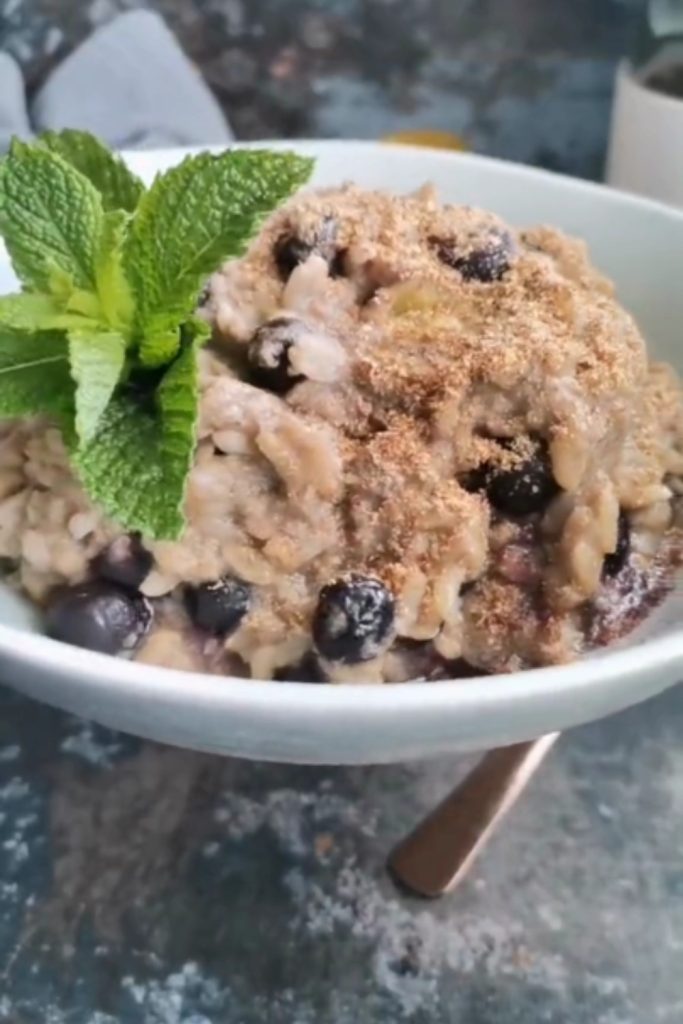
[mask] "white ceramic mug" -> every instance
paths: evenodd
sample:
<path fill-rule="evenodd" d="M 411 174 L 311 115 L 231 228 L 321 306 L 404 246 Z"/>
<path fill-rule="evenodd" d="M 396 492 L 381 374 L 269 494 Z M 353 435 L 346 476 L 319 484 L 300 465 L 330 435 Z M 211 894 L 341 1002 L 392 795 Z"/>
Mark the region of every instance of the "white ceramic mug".
<path fill-rule="evenodd" d="M 617 72 L 606 173 L 607 183 L 621 189 L 638 193 L 683 207 L 683 100 L 648 88 L 635 76 L 629 62 L 621 62 Z"/>

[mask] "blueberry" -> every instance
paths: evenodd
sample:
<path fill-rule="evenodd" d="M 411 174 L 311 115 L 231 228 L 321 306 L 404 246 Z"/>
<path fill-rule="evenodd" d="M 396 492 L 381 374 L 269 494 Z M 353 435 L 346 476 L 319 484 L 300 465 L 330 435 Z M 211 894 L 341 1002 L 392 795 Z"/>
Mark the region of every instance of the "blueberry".
<path fill-rule="evenodd" d="M 119 536 L 93 560 L 92 567 L 97 576 L 125 587 L 137 589 L 149 573 L 153 564 L 153 556 L 142 544 L 139 533 Z"/>
<path fill-rule="evenodd" d="M 307 683 L 325 683 L 327 680 L 320 664 L 314 652 L 310 651 L 297 663 L 277 670 L 274 675 L 274 680 L 280 682 L 293 681 Z"/>
<path fill-rule="evenodd" d="M 603 565 L 603 575 L 612 578 L 616 577 L 626 565 L 629 556 L 631 544 L 631 532 L 630 523 L 628 517 L 624 511 L 620 510 L 618 521 L 617 534 L 617 542 L 615 551 L 605 557 Z"/>
<path fill-rule="evenodd" d="M 292 235 L 282 235 L 275 244 L 274 255 L 276 264 L 281 278 L 286 281 L 297 266 L 306 261 L 313 251 L 315 245 Z"/>
<path fill-rule="evenodd" d="M 512 240 L 508 232 L 494 231 L 484 243 L 463 253 L 458 251 L 457 241 L 431 240 L 439 259 L 447 265 L 459 271 L 464 280 L 488 283 L 500 280 L 510 268 L 510 260 L 513 250 Z"/>
<path fill-rule="evenodd" d="M 485 670 L 471 664 L 464 659 L 460 658 L 445 663 L 445 678 L 457 679 L 474 678 L 491 674 Z"/>
<path fill-rule="evenodd" d="M 393 596 L 378 579 L 356 575 L 325 586 L 321 591 L 313 622 L 313 635 L 316 648 L 323 657 L 331 661 L 353 664 L 373 659 L 390 641 L 393 634 L 395 603 Z"/>
<path fill-rule="evenodd" d="M 288 317 L 278 317 L 265 323 L 257 330 L 248 346 L 248 358 L 251 382 L 255 385 L 279 394 L 284 394 L 305 377 L 292 373 L 289 358 L 289 351 L 294 343 L 297 321 Z"/>
<path fill-rule="evenodd" d="M 151 605 L 145 598 L 128 590 L 103 581 L 96 581 L 58 590 L 47 610 L 46 623 L 47 634 L 55 639 L 93 651 L 114 655 L 135 650 L 149 630 L 153 616 Z"/>
<path fill-rule="evenodd" d="M 510 468 L 487 464 L 480 468 L 469 481 L 472 490 L 484 490 L 490 503 L 498 512 L 514 518 L 525 516 L 543 511 L 559 489 L 554 479 L 549 458 L 544 448 L 540 445 L 533 455 Z"/>
<path fill-rule="evenodd" d="M 188 587 L 185 594 L 185 601 L 188 612 L 194 624 L 201 629 L 211 633 L 227 636 L 234 632 L 249 609 L 251 593 L 249 585 L 234 577 L 225 576 L 214 582 L 202 584 L 196 587 Z"/>
<path fill-rule="evenodd" d="M 274 246 L 274 259 L 281 278 L 286 281 L 297 266 L 305 261 L 314 253 L 322 257 L 327 262 L 331 277 L 343 276 L 344 269 L 344 253 L 336 244 L 337 225 L 333 217 L 328 216 L 323 221 L 320 227 L 310 241 L 293 234 L 284 234 L 279 237 Z"/>

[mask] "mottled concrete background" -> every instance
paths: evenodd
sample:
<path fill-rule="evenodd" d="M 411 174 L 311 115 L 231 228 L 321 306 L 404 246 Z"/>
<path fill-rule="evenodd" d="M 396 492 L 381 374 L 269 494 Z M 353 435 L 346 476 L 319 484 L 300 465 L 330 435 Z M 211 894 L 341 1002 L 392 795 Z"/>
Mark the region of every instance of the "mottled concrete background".
<path fill-rule="evenodd" d="M 459 892 L 439 902 L 417 901 L 394 890 L 382 867 L 387 850 L 407 828 L 454 784 L 467 762 L 450 758 L 428 764 L 343 770 L 250 764 L 140 742 L 76 720 L 0 690 L 0 1024 L 675 1024 L 683 1021 L 683 862 L 683 687 L 652 702 L 566 735 Z"/>
<path fill-rule="evenodd" d="M 627 50 L 644 0 L 150 0 L 0 0 L 0 46 L 10 51 L 24 66 L 30 89 L 39 83 L 53 64 L 91 30 L 121 11 L 143 6 L 158 10 L 167 20 L 219 96 L 238 136 L 246 138 L 305 135 L 376 137 L 388 132 L 418 128 L 440 129 L 462 134 L 473 149 L 587 176 L 601 177 L 615 61 Z"/>

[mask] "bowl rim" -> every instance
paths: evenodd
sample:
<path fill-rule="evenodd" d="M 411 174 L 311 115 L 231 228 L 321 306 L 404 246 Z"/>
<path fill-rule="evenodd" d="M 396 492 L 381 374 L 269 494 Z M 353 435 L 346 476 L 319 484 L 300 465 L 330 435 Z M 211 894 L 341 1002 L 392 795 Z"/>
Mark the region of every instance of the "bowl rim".
<path fill-rule="evenodd" d="M 171 147 L 136 150 L 124 149 L 119 151 L 120 156 L 139 173 L 144 173 L 148 163 L 158 164 L 162 162 L 170 166 L 186 156 L 205 152 L 220 153 L 228 149 L 271 149 L 321 152 L 354 149 L 375 152 L 386 160 L 388 152 L 402 154 L 434 163 L 453 164 L 475 164 L 495 170 L 502 170 L 508 177 L 536 181 L 547 181 L 569 190 L 599 197 L 601 201 L 621 205 L 625 204 L 650 210 L 669 219 L 683 222 L 683 210 L 662 200 L 633 192 L 619 186 L 572 176 L 552 169 L 539 167 L 506 159 L 464 150 L 449 150 L 401 142 L 381 141 L 360 138 L 332 139 L 303 138 L 297 139 L 275 139 L 266 138 L 257 140 L 236 140 L 228 145 L 209 144 L 201 146 Z"/>
<path fill-rule="evenodd" d="M 571 663 L 458 680 L 414 681 L 399 684 L 353 683 L 330 685 L 248 679 L 159 667 L 83 650 L 22 629 L 0 623 L 0 659 L 51 673 L 57 668 L 87 689 L 115 686 L 121 696 L 144 701 L 161 697 L 179 707 L 203 704 L 226 710 L 262 712 L 287 720 L 355 709 L 370 717 L 440 709 L 447 712 L 481 709 L 504 702 L 507 707 L 535 702 L 551 693 L 557 698 L 570 697 L 580 700 L 584 691 L 642 671 L 654 672 L 683 661 L 683 625 L 665 635 L 622 646 L 600 648 Z M 529 182 L 550 180 L 562 188 L 598 197 L 601 203 L 635 206 L 683 223 L 683 212 L 662 202 L 555 172 L 478 154 L 367 140 L 265 140 L 234 144 L 238 148 L 272 148 L 319 152 L 360 148 L 387 158 L 387 151 L 424 160 L 428 164 L 476 163 Z M 187 153 L 225 150 L 224 145 L 122 152 L 123 157 L 138 171 L 150 165 L 177 163 Z"/>
<path fill-rule="evenodd" d="M 116 686 L 120 695 L 146 700 L 162 696 L 178 706 L 204 704 L 225 709 L 264 710 L 297 718 L 298 712 L 315 715 L 337 710 L 349 711 L 356 704 L 367 712 L 385 714 L 389 711 L 472 710 L 504 701 L 507 707 L 534 702 L 551 692 L 557 700 L 570 696 L 579 701 L 584 691 L 642 671 L 654 672 L 683 661 L 683 628 L 663 637 L 611 649 L 601 648 L 567 664 L 461 679 L 405 682 L 400 684 L 356 683 L 328 685 L 243 678 L 159 667 L 73 647 L 40 634 L 28 634 L 17 628 L 0 624 L 0 659 L 9 655 L 14 663 L 51 672 L 57 666 L 85 687 Z"/>

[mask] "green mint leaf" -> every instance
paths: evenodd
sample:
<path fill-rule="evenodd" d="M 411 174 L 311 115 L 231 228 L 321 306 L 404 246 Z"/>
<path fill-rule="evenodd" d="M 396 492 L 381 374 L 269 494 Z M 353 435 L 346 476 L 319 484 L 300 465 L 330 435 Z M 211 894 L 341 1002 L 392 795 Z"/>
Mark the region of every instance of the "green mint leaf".
<path fill-rule="evenodd" d="M 223 260 L 240 254 L 264 217 L 309 177 L 312 161 L 293 154 L 262 151 L 241 151 L 192 157 L 156 180 L 149 192 L 102 145 L 82 132 L 48 133 L 34 146 L 14 140 L 8 157 L 0 165 L 0 227 L 16 271 L 28 290 L 0 299 L 0 415 L 50 414 L 59 418 L 77 470 L 92 499 L 125 528 L 153 538 L 176 538 L 183 532 L 185 488 L 195 449 L 198 408 L 197 351 L 210 335 L 208 324 L 191 314 L 205 279 Z M 135 358 L 126 350 L 137 345 Z"/>
<path fill-rule="evenodd" d="M 212 332 L 210 324 L 202 318 L 193 314 L 187 318 L 181 329 L 182 336 L 185 340 L 193 342 L 197 348 L 201 347 L 211 338 Z"/>
<path fill-rule="evenodd" d="M 0 416 L 9 418 L 40 414 L 48 414 L 60 419 L 69 419 L 73 408 L 73 384 L 70 376 L 67 345 L 63 334 L 46 332 L 24 335 L 0 329 Z"/>
<path fill-rule="evenodd" d="M 99 321 L 101 317 L 101 309 L 99 299 L 95 292 L 87 289 L 76 287 L 72 278 L 69 274 L 58 268 L 52 268 L 49 275 L 48 284 L 48 293 L 64 311 L 80 314 L 94 321 Z M 32 294 L 46 294 L 33 292 Z"/>
<path fill-rule="evenodd" d="M 159 177 L 141 198 L 132 220 L 124 257 L 124 268 L 133 288 L 138 313 L 138 327 L 143 335 L 154 335 L 167 328 L 170 318 L 179 324 L 194 307 L 204 280 L 224 259 L 241 254 L 264 217 L 310 177 L 313 161 L 292 153 L 251 150 L 235 150 L 216 155 L 206 153 L 186 158 L 181 164 Z"/>
<path fill-rule="evenodd" d="M 141 180 L 130 171 L 122 159 L 114 154 L 94 136 L 87 132 L 68 129 L 58 132 L 46 131 L 40 137 L 40 142 L 50 150 L 58 154 L 89 180 L 101 195 L 103 206 L 106 211 L 117 210 L 134 211 L 145 188 Z"/>
<path fill-rule="evenodd" d="M 122 267 L 123 244 L 130 216 L 124 211 L 113 211 L 103 215 L 101 233 L 95 257 L 94 275 L 96 292 L 76 287 L 70 275 L 58 269 L 51 270 L 48 284 L 50 296 L 65 312 L 79 314 L 92 322 L 130 335 L 134 312 L 133 297 Z M 71 326 L 79 326 L 65 321 L 62 325 L 67 329 Z"/>
<path fill-rule="evenodd" d="M 166 372 L 157 390 L 149 395 L 146 403 L 133 388 L 123 389 L 115 395 L 103 414 L 97 433 L 89 444 L 75 455 L 76 464 L 85 487 L 90 495 L 109 515 L 126 529 L 139 531 L 148 538 L 178 538 L 184 526 L 183 508 L 186 483 L 195 447 L 198 396 L 197 383 L 196 345 L 188 343 Z"/>
<path fill-rule="evenodd" d="M 165 329 L 160 323 L 158 331 L 144 336 L 140 342 L 139 356 L 141 364 L 147 368 L 156 368 L 167 364 L 176 356 L 181 344 L 181 339 L 188 341 L 193 341 L 200 346 L 206 343 L 211 336 L 211 327 L 205 320 L 193 315 L 188 318 L 183 325 L 179 328 L 171 321 Z"/>
<path fill-rule="evenodd" d="M 78 289 L 95 290 L 95 259 L 101 234 L 103 213 L 101 197 L 92 184 L 58 155 L 40 146 L 33 146 L 14 140 L 9 154 L 0 166 L 0 232 L 3 236 L 16 273 L 22 282 L 34 290 L 49 291 L 51 277 L 56 270 L 67 276 Z"/>
<path fill-rule="evenodd" d="M 165 328 L 160 317 L 154 330 L 146 334 L 140 342 L 139 355 L 140 361 L 143 366 L 151 369 L 166 365 L 174 359 L 180 349 L 180 331 L 176 319 L 171 317 L 169 324 Z"/>
<path fill-rule="evenodd" d="M 25 292 L 15 294 L 0 296 L 0 325 L 11 330 L 24 331 L 64 330 L 86 328 L 96 326 L 96 321 L 77 312 L 67 312 L 61 304 L 49 295 L 38 293 Z"/>
<path fill-rule="evenodd" d="M 71 374 L 76 385 L 75 400 L 75 427 L 77 436 L 81 444 L 90 440 L 96 432 L 99 423 L 119 381 L 125 364 L 126 342 L 123 336 L 117 333 L 71 332 L 69 336 L 68 349 Z"/>
<path fill-rule="evenodd" d="M 64 311 L 76 313 L 95 321 L 99 320 L 101 313 L 99 299 L 94 292 L 84 289 L 77 288 L 69 274 L 57 268 L 52 268 L 49 275 L 48 284 L 48 293 Z M 45 294 L 35 292 L 31 294 Z"/>
<path fill-rule="evenodd" d="M 129 215 L 122 211 L 105 213 L 100 244 L 96 257 L 95 268 L 96 285 L 102 317 L 107 324 L 125 334 L 130 332 L 134 314 L 134 304 L 131 289 L 123 269 L 123 248 L 129 222 Z"/>

